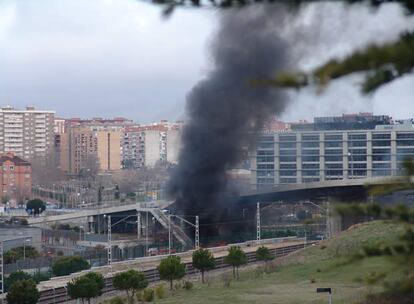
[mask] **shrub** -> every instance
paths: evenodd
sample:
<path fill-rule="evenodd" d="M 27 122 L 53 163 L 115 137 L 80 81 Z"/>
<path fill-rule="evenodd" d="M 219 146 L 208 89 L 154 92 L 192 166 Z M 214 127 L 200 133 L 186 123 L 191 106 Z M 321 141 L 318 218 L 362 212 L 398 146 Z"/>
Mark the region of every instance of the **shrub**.
<path fill-rule="evenodd" d="M 311 284 L 316 283 L 316 279 L 315 278 L 312 278 L 310 279 L 310 283 L 313 283 Z"/>
<path fill-rule="evenodd" d="M 121 297 L 117 296 L 115 297 L 111 299 L 110 298 L 109 304 L 124 304 L 124 300 Z"/>
<path fill-rule="evenodd" d="M 142 295 L 142 300 L 146 302 L 152 302 L 154 299 L 154 290 L 150 288 L 146 288 L 148 289 L 144 289 Z"/>
<path fill-rule="evenodd" d="M 72 273 L 87 269 L 91 268 L 90 267 L 89 263 L 83 258 L 79 256 L 69 256 L 65 257 L 62 257 L 57 260 L 52 266 L 52 271 L 54 275 L 59 276 L 63 276 L 68 275 Z"/>
<path fill-rule="evenodd" d="M 191 290 L 193 287 L 193 283 L 189 281 L 185 281 L 183 285 L 183 288 L 187 290 Z"/>
<path fill-rule="evenodd" d="M 155 288 L 155 294 L 158 299 L 162 299 L 166 297 L 166 294 L 165 285 L 163 284 L 159 285 Z"/>

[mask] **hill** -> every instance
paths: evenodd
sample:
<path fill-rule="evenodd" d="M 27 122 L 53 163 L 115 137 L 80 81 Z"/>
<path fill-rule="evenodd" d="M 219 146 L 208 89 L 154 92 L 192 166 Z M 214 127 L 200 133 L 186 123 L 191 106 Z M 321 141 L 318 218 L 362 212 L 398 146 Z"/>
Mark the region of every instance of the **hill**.
<path fill-rule="evenodd" d="M 373 244 L 377 242 L 391 243 L 395 242 L 398 236 L 403 230 L 403 224 L 386 221 L 376 221 L 355 226 L 333 238 L 274 262 L 272 272 L 268 274 L 249 268 L 242 273 L 240 280 L 231 282 L 229 287 L 224 287 L 223 278 L 219 276 L 211 278 L 209 286 L 198 284 L 190 291 L 176 291 L 174 295 L 158 302 L 161 303 L 189 303 L 196 304 L 213 303 L 218 304 L 223 303 L 258 303 L 265 304 L 276 303 L 280 304 L 311 303 L 327 303 L 327 294 L 316 294 L 316 287 L 332 287 L 334 303 L 357 303 L 362 301 L 368 293 L 375 293 L 382 290 L 382 285 L 367 285 L 366 277 L 374 277 L 382 273 L 391 273 L 396 277 L 403 271 L 385 257 L 372 257 L 361 260 L 353 260 L 349 258 L 359 251 L 363 245 Z"/>

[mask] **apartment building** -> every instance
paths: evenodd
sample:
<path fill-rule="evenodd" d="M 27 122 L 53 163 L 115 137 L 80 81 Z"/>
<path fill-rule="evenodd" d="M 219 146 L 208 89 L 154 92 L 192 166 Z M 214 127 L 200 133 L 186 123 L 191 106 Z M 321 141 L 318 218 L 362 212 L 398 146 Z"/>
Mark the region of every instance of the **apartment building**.
<path fill-rule="evenodd" d="M 65 119 L 63 123 L 60 121 L 55 121 L 55 129 L 63 132 L 55 133 L 55 148 L 58 153 L 60 168 L 65 172 L 72 174 L 78 174 L 85 170 L 112 171 L 121 169 L 121 140 L 124 128 L 134 125 L 133 121 L 122 117 L 111 119 L 96 118 L 88 119 L 73 118 Z"/>
<path fill-rule="evenodd" d="M 60 166 L 62 170 L 72 174 L 78 174 L 85 170 L 112 171 L 121 169 L 121 149 L 120 145 L 122 132 L 121 129 L 111 128 L 107 129 L 103 128 L 97 128 L 81 126 L 75 126 L 67 129 L 66 133 L 61 135 L 60 148 Z"/>
<path fill-rule="evenodd" d="M 304 183 L 331 180 L 349 179 L 386 176 L 395 176 L 403 174 L 403 161 L 407 158 L 414 158 L 414 125 L 412 121 L 404 121 L 395 123 L 381 124 L 384 120 L 378 120 L 377 124 L 371 124 L 364 129 L 342 129 L 343 126 L 325 127 L 330 130 L 319 130 L 319 126 L 313 129 L 301 130 L 294 130 L 264 134 L 260 137 L 256 149 L 251 158 L 251 180 L 252 186 L 259 188 L 283 184 Z"/>
<path fill-rule="evenodd" d="M 13 152 L 10 152 L 0 155 L 0 197 L 7 200 L 14 206 L 22 201 L 31 197 L 32 179 L 31 164 L 27 161 L 17 156 Z"/>
<path fill-rule="evenodd" d="M 162 120 L 161 123 L 143 126 L 126 128 L 123 135 L 122 144 L 122 163 L 124 168 L 129 168 L 152 167 L 154 166 L 159 162 L 177 163 L 180 143 L 180 125 L 175 123 L 173 124 Z"/>
<path fill-rule="evenodd" d="M 28 107 L 24 110 L 19 110 L 9 106 L 0 109 L 0 153 L 12 152 L 17 156 L 27 159 L 32 159 L 36 157 L 42 157 L 48 154 L 53 149 L 54 141 L 54 111 L 45 111 L 37 110 L 33 107 Z"/>

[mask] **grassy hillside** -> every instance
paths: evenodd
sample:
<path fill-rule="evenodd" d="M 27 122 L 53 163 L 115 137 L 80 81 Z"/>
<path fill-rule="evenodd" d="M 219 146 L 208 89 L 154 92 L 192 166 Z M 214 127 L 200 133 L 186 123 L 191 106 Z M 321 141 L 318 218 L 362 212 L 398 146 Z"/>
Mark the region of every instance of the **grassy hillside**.
<path fill-rule="evenodd" d="M 313 246 L 279 261 L 277 266 L 271 274 L 261 274 L 256 270 L 247 270 L 242 273 L 240 280 L 231 282 L 230 287 L 225 287 L 221 277 L 213 277 L 209 286 L 196 284 L 193 290 L 189 291 L 180 290 L 175 292 L 167 298 L 162 300 L 157 300 L 158 303 L 217 303 L 239 303 L 261 303 L 265 304 L 276 303 L 284 304 L 291 303 L 327 303 L 327 295 L 316 294 L 316 287 L 332 287 L 334 291 L 333 298 L 335 303 L 356 303 L 362 301 L 367 293 L 381 291 L 382 285 L 369 286 L 360 278 L 365 278 L 371 274 L 378 274 L 384 272 L 393 273 L 396 277 L 401 271 L 385 257 L 374 257 L 352 262 L 349 261 L 349 256 L 359 251 L 361 245 L 374 244 L 379 241 L 389 243 L 394 242 L 403 230 L 403 225 L 391 222 L 378 221 L 360 225 L 343 233 L 336 237 L 317 246 Z"/>

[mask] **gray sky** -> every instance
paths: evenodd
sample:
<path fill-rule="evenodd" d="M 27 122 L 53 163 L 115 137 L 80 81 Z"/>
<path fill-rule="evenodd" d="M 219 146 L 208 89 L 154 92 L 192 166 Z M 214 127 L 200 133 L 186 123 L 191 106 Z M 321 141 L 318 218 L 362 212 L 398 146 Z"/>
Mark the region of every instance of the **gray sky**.
<path fill-rule="evenodd" d="M 178 10 L 167 21 L 161 18 L 159 7 L 133 0 L 0 0 L 0 104 L 19 107 L 34 105 L 39 108 L 56 110 L 59 116 L 68 117 L 103 117 L 124 116 L 141 122 L 184 117 L 185 96 L 192 86 L 206 74 L 209 68 L 208 45 L 217 27 L 217 12 L 210 10 Z M 373 14 L 368 9 L 357 6 L 348 11 L 337 5 L 330 4 L 307 9 L 292 27 L 292 33 L 300 32 L 302 36 L 295 36 L 297 43 L 296 57 L 300 67 L 309 68 L 333 56 L 343 56 L 356 47 L 361 47 L 370 39 L 380 42 L 395 38 L 400 30 L 414 26 L 413 19 L 401 18 L 402 12 L 394 5 L 388 5 Z M 338 114 L 343 112 L 372 111 L 379 113 L 388 113 L 397 118 L 414 117 L 414 76 L 407 77 L 385 87 L 372 96 L 363 98 L 358 93 L 359 76 L 353 76 L 333 83 L 322 95 L 316 95 L 311 89 L 291 94 L 292 100 L 291 105 L 282 118 L 289 120 L 309 119 L 315 115 Z"/>

